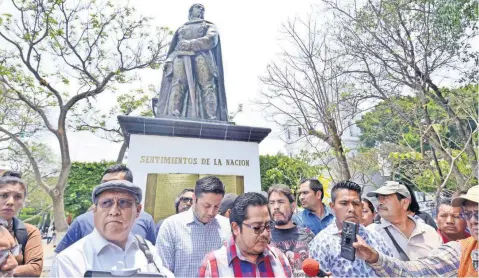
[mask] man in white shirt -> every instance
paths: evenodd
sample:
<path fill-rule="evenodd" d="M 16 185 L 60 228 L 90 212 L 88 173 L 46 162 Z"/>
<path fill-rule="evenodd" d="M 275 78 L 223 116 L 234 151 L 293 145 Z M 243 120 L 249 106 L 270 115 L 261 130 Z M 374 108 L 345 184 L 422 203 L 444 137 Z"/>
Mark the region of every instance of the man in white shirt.
<path fill-rule="evenodd" d="M 142 208 L 141 202 L 142 198 L 142 192 L 141 188 L 126 180 L 115 180 L 100 184 L 93 189 L 92 200 L 95 206 L 93 210 L 95 228 L 92 233 L 86 236 L 69 247 L 57 256 L 50 270 L 50 277 L 83 277 L 87 270 L 113 272 L 118 271 L 135 270 L 139 272 L 160 273 L 169 277 L 173 277 L 172 273 L 163 266 L 160 258 L 156 255 L 156 251 L 150 243 L 142 238 L 138 238 L 130 232 Z"/>
<path fill-rule="evenodd" d="M 393 253 L 393 256 L 404 261 L 415 260 L 420 257 L 427 256 L 430 251 L 438 247 L 442 244 L 442 240 L 434 228 L 421 221 L 417 221 L 412 217 L 408 215 L 408 208 L 411 201 L 411 196 L 406 186 L 397 182 L 391 181 L 378 189 L 367 194 L 368 197 L 377 197 L 378 201 L 378 212 L 381 217 L 381 223 L 375 223 L 367 226 L 367 230 L 375 230 L 380 233 Z"/>

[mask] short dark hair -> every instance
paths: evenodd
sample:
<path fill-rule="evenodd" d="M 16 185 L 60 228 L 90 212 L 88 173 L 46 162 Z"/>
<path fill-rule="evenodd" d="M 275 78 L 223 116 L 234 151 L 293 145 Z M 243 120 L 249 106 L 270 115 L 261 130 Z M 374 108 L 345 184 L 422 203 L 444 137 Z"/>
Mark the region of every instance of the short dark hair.
<path fill-rule="evenodd" d="M 123 164 L 116 164 L 109 167 L 104 171 L 103 176 L 110 173 L 116 173 L 121 172 L 125 173 L 124 179 L 130 182 L 133 182 L 133 175 L 130 169 Z"/>
<path fill-rule="evenodd" d="M 438 206 L 436 208 L 436 215 L 439 211 L 439 209 L 441 205 L 452 206 L 452 198 L 444 198 L 440 200 Z"/>
<path fill-rule="evenodd" d="M 2 177 L 8 177 L 6 176 L 12 177 L 16 177 L 20 179 L 22 178 L 22 173 L 20 172 L 8 170 L 9 171 L 5 171 L 2 175 Z"/>
<path fill-rule="evenodd" d="M 273 184 L 268 190 L 268 201 L 270 196 L 273 192 L 280 193 L 286 196 L 290 203 L 293 203 L 295 199 L 295 198 L 291 192 L 291 188 L 283 184 Z"/>
<path fill-rule="evenodd" d="M 374 213 L 375 213 L 375 208 L 371 201 L 367 198 L 362 198 L 362 201 L 367 203 L 370 210 Z"/>
<path fill-rule="evenodd" d="M 408 211 L 414 212 L 416 214 L 420 213 L 420 207 L 414 192 L 410 186 L 406 184 L 403 185 L 408 189 L 411 197 L 410 199 L 410 203 L 408 209 Z M 402 200 L 400 199 L 398 198 L 398 200 Z"/>
<path fill-rule="evenodd" d="M 209 193 L 225 195 L 225 189 L 224 185 L 220 179 L 214 176 L 206 176 L 196 181 L 194 192 L 195 196 L 198 198 L 204 193 Z"/>
<path fill-rule="evenodd" d="M 360 195 L 361 197 L 361 187 L 356 183 L 352 181 L 346 180 L 345 181 L 341 181 L 335 184 L 331 190 L 331 199 L 332 203 L 334 203 L 336 199 L 337 191 L 341 189 L 345 189 L 357 192 L 359 197 Z"/>
<path fill-rule="evenodd" d="M 256 192 L 248 192 L 244 194 L 239 196 L 238 196 L 233 204 L 230 215 L 230 223 L 236 222 L 242 231 L 242 225 L 244 221 L 248 219 L 247 216 L 247 208 L 250 206 L 258 207 L 256 206 L 268 206 L 268 199 L 261 194 Z"/>
<path fill-rule="evenodd" d="M 1 175 L 3 176 L 1 177 L 0 178 L 0 186 L 5 185 L 12 185 L 19 184 L 23 186 L 24 188 L 24 197 L 26 197 L 27 193 L 27 185 L 21 178 L 21 173 L 12 171 L 7 171 Z"/>
<path fill-rule="evenodd" d="M 303 184 L 304 183 L 309 182 L 309 186 L 311 190 L 312 190 L 316 193 L 319 191 L 321 191 L 321 202 L 324 196 L 324 190 L 323 186 L 319 180 L 315 178 L 304 178 L 300 180 L 299 185 Z"/>

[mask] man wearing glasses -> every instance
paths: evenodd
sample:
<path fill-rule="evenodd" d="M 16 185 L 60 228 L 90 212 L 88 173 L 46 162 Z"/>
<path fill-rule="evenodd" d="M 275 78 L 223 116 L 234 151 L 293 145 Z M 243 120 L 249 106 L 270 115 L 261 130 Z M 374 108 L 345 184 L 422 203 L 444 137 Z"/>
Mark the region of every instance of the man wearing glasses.
<path fill-rule="evenodd" d="M 461 216 L 466 222 L 471 233 L 471 237 L 457 241 L 451 241 L 436 248 L 428 256 L 412 261 L 402 261 L 385 255 L 373 249 L 360 238 L 353 244 L 356 249 L 356 257 L 366 261 L 375 271 L 376 275 L 386 277 L 408 277 L 425 276 L 448 277 L 478 277 L 478 266 L 479 262 L 478 251 L 478 244 L 477 240 L 479 235 L 478 225 L 479 221 L 478 205 L 479 201 L 479 185 L 470 188 L 465 195 L 461 195 L 453 199 L 452 206 L 462 208 Z"/>
<path fill-rule="evenodd" d="M 189 188 L 185 188 L 187 189 L 182 190 L 175 200 L 175 202 L 174 202 L 176 214 L 189 210 L 192 205 L 193 201 L 194 189 Z M 157 235 L 162 224 L 166 218 L 161 220 L 156 224 L 156 233 Z"/>
<path fill-rule="evenodd" d="M 50 277 L 76 277 L 83 276 L 87 270 L 102 271 L 109 272 L 113 270 L 120 271 L 126 269 L 138 269 L 142 272 L 156 272 L 173 278 L 172 273 L 162 266 L 161 259 L 157 256 L 151 243 L 131 233 L 132 228 L 142 208 L 141 202 L 142 198 L 142 189 L 127 180 L 115 180 L 100 184 L 93 189 L 92 196 L 94 220 L 94 231 L 65 250 L 57 256 L 51 268 Z"/>
<path fill-rule="evenodd" d="M 218 250 L 209 253 L 203 262 L 198 276 L 205 277 L 292 277 L 292 271 L 288 260 L 284 254 L 278 249 L 269 245 L 271 237 L 271 229 L 273 226 L 268 209 L 268 200 L 263 195 L 253 192 L 249 192 L 242 195 L 238 196 L 234 203 L 230 216 L 230 223 L 233 236 L 229 243 Z"/>
<path fill-rule="evenodd" d="M 0 277 L 13 277 L 14 270 L 18 265 L 17 261 L 15 260 L 15 256 L 18 256 L 20 254 L 21 246 L 17 244 L 15 240 L 11 235 L 9 231 L 5 228 L 8 223 L 5 219 L 0 218 Z"/>

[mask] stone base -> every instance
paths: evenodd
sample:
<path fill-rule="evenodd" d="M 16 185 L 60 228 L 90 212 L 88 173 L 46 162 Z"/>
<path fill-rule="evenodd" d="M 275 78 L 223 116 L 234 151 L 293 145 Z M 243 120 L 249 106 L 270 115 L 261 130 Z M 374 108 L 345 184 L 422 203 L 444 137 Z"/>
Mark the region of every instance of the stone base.
<path fill-rule="evenodd" d="M 261 186 L 259 156 L 259 143 L 270 133 L 271 129 L 234 125 L 225 123 L 207 122 L 168 118 L 154 118 L 119 116 L 119 121 L 124 133 L 128 135 L 129 144 L 128 157 L 128 167 L 132 170 L 135 183 L 143 188 L 145 210 L 150 213 L 158 220 L 174 213 L 174 198 L 185 188 L 194 188 L 196 180 L 207 175 L 218 176 L 224 183 L 227 191 L 238 194 L 251 191 L 261 192 Z"/>

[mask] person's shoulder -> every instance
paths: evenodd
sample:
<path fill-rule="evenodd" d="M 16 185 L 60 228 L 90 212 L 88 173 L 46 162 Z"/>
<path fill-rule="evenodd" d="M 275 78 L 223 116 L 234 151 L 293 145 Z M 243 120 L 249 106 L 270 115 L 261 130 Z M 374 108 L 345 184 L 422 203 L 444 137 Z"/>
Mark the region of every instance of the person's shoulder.
<path fill-rule="evenodd" d="M 74 221 L 77 221 L 79 223 L 86 222 L 90 222 L 93 218 L 93 213 L 92 211 L 88 211 L 76 217 Z"/>
<path fill-rule="evenodd" d="M 69 259 L 74 259 L 78 258 L 83 255 L 87 248 L 86 248 L 89 241 L 90 235 L 87 235 L 71 245 L 59 253 L 56 257 L 56 259 L 64 259 L 62 260 Z"/>
<path fill-rule="evenodd" d="M 221 225 L 225 225 L 229 226 L 230 224 L 229 218 L 225 217 L 221 215 L 217 214 L 215 218 L 219 223 Z"/>
<path fill-rule="evenodd" d="M 154 221 L 152 216 L 148 213 L 144 211 L 141 211 L 139 215 L 138 219 L 150 222 L 150 221 Z"/>
<path fill-rule="evenodd" d="M 31 224 L 27 223 L 24 223 L 26 230 L 29 236 L 30 237 L 34 235 L 40 235 L 40 233 L 39 229 L 35 226 Z"/>
<path fill-rule="evenodd" d="M 371 224 L 365 227 L 366 230 L 369 231 L 374 231 L 378 232 L 381 228 L 380 224 L 374 223 Z"/>
<path fill-rule="evenodd" d="M 417 221 L 415 222 L 418 228 L 428 234 L 432 234 L 433 233 L 437 235 L 438 235 L 436 230 L 428 224 L 424 222 L 420 221 Z"/>

